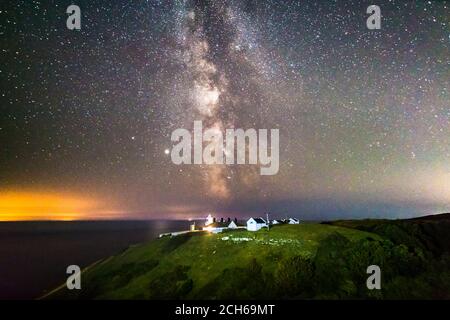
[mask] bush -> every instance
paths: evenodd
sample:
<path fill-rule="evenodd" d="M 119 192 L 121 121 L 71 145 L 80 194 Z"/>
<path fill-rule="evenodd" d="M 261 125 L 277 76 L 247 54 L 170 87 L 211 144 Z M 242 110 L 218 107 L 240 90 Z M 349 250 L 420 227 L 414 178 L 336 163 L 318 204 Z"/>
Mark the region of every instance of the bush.
<path fill-rule="evenodd" d="M 275 275 L 275 286 L 280 298 L 289 297 L 310 298 L 313 293 L 313 286 L 314 268 L 312 262 L 308 259 L 301 256 L 296 256 L 289 259 L 281 261 Z"/>
<path fill-rule="evenodd" d="M 314 261 L 315 274 L 314 275 L 314 293 L 320 298 L 337 298 L 341 296 L 341 290 L 347 276 L 347 270 L 345 262 L 343 258 L 342 252 L 351 245 L 350 241 L 339 233 L 335 233 L 322 240 L 316 254 Z M 346 290 L 343 290 L 342 296 L 346 296 Z"/>
<path fill-rule="evenodd" d="M 192 279 L 188 278 L 187 272 L 191 268 L 188 266 L 177 265 L 171 270 L 163 274 L 150 282 L 149 286 L 149 290 L 150 298 L 155 299 L 180 299 L 187 295 L 191 290 L 193 286 Z"/>
<path fill-rule="evenodd" d="M 198 294 L 198 298 L 217 299 L 257 299 L 274 298 L 274 294 L 271 288 L 272 280 L 270 276 L 263 273 L 262 270 L 262 266 L 253 258 L 248 265 L 241 267 L 227 268 L 213 280 L 201 289 Z"/>

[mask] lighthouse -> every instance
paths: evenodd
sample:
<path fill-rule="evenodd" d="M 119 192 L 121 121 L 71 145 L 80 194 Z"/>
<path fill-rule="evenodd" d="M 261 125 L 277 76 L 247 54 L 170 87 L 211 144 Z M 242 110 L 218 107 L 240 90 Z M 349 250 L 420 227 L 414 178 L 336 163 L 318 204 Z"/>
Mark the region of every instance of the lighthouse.
<path fill-rule="evenodd" d="M 214 219 L 211 214 L 209 214 L 206 219 L 205 226 L 207 226 L 213 223 L 214 221 Z"/>

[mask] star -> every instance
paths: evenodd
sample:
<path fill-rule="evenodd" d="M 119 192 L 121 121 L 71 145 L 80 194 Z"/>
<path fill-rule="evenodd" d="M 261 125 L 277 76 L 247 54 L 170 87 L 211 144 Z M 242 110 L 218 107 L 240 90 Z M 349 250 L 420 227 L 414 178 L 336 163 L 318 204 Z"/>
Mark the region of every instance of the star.
<path fill-rule="evenodd" d="M 94 197 L 106 206 L 93 213 L 122 211 L 125 218 L 180 217 L 179 208 L 194 208 L 200 216 L 204 211 L 233 212 L 242 216 L 266 210 L 340 217 L 363 217 L 374 211 L 396 218 L 399 211 L 412 214 L 450 209 L 450 187 L 444 178 L 450 170 L 450 127 L 448 65 L 448 3 L 444 1 L 419 2 L 415 5 L 386 0 L 379 0 L 383 26 L 376 32 L 368 31 L 365 22 L 366 8 L 357 0 L 335 2 L 262 0 L 204 1 L 97 1 L 83 8 L 81 31 L 67 30 L 64 6 L 25 1 L 1 9 L 0 15 L 5 25 L 2 35 L 2 96 L 1 129 L 2 145 L 0 190 L 66 190 Z M 175 129 L 188 128 L 197 120 L 203 121 L 205 129 L 225 130 L 229 128 L 280 129 L 280 169 L 274 177 L 262 177 L 258 174 L 259 165 L 175 165 L 171 160 L 171 134 Z M 143 193 L 152 197 L 136 197 Z"/>

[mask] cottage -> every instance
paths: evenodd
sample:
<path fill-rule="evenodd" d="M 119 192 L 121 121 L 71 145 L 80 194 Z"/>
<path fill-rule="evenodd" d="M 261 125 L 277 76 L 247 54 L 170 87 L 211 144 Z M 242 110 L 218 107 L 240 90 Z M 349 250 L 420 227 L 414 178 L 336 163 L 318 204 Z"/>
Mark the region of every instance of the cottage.
<path fill-rule="evenodd" d="M 291 224 L 299 224 L 300 222 L 298 219 L 294 218 L 289 218 L 288 223 Z"/>
<path fill-rule="evenodd" d="M 279 224 L 283 224 L 286 222 L 283 220 L 276 219 L 272 220 L 272 222 L 273 225 Z"/>
<path fill-rule="evenodd" d="M 227 228 L 234 229 L 238 228 L 238 226 L 236 222 L 233 221 L 232 220 L 228 226 L 229 227 Z"/>
<path fill-rule="evenodd" d="M 228 226 L 229 229 L 237 229 L 246 228 L 246 226 L 242 224 L 237 222 L 237 220 L 233 220 L 235 221 L 231 221 Z"/>
<path fill-rule="evenodd" d="M 247 222 L 247 230 L 250 231 L 257 231 L 264 227 L 268 227 L 267 223 L 264 219 L 260 218 L 250 218 Z"/>
<path fill-rule="evenodd" d="M 215 218 L 212 218 L 214 217 L 210 214 L 209 214 L 206 219 L 205 226 L 207 226 L 215 222 Z"/>

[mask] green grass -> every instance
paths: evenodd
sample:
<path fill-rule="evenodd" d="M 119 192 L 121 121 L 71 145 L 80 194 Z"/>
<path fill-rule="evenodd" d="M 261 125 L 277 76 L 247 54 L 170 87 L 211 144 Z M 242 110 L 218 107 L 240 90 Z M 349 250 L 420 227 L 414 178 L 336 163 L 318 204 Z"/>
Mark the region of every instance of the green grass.
<path fill-rule="evenodd" d="M 272 277 L 283 262 L 296 257 L 312 260 L 323 240 L 333 235 L 339 234 L 351 242 L 356 242 L 366 239 L 382 240 L 380 236 L 371 233 L 343 227 L 319 224 L 302 224 L 298 225 L 281 225 L 272 227 L 269 231 L 263 229 L 257 232 L 242 230 L 229 231 L 218 234 L 198 233 L 158 239 L 148 243 L 135 246 L 116 256 L 112 257 L 89 268 L 82 273 L 82 290 L 69 291 L 63 286 L 46 297 L 55 299 L 64 298 L 98 299 L 205 298 L 228 297 L 241 298 L 252 297 L 251 288 L 239 287 L 243 284 L 247 285 L 252 272 L 256 275 L 267 278 Z M 250 241 L 243 241 L 244 237 Z"/>

